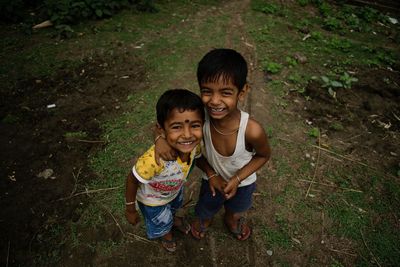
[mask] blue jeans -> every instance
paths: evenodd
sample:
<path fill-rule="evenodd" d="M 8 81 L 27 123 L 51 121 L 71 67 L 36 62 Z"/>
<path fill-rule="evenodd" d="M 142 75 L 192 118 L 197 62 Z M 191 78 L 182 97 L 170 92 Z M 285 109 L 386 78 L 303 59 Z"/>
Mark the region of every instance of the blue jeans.
<path fill-rule="evenodd" d="M 183 186 L 180 191 L 174 200 L 165 205 L 159 206 L 148 206 L 138 201 L 138 205 L 143 215 L 145 222 L 147 235 L 149 239 L 153 239 L 161 237 L 170 232 L 172 228 L 174 216 L 177 210 L 182 207 L 183 201 Z"/>

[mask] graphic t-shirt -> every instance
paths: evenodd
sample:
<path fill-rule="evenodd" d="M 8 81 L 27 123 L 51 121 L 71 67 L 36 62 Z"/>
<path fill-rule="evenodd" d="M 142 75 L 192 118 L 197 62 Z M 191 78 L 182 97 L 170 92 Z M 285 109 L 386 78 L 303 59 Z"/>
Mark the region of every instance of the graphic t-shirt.
<path fill-rule="evenodd" d="M 137 161 L 132 170 L 133 175 L 142 183 L 139 186 L 137 193 L 137 200 L 148 206 L 158 206 L 167 204 L 176 197 L 183 185 L 192 167 L 195 158 L 201 157 L 200 144 L 191 152 L 189 164 L 186 162 L 182 162 L 179 157 L 174 161 L 161 161 L 162 163 L 160 167 L 155 160 L 154 144 L 150 149 L 143 154 Z"/>

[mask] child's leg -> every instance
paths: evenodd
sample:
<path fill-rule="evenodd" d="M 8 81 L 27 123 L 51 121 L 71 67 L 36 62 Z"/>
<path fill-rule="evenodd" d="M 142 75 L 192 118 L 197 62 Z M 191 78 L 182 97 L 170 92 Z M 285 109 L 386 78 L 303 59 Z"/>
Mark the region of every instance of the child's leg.
<path fill-rule="evenodd" d="M 171 205 L 167 204 L 162 206 L 148 206 L 138 202 L 139 207 L 143 215 L 145 222 L 147 235 L 149 239 L 161 238 L 162 246 L 167 250 L 172 252 L 176 250 L 176 243 L 173 238 L 171 230 L 173 225 L 173 215 L 171 209 Z"/>
<path fill-rule="evenodd" d="M 196 218 L 192 224 L 192 234 L 196 239 L 200 239 L 205 236 L 205 232 L 207 228 L 211 223 L 213 217 L 219 210 L 222 206 L 225 200 L 224 196 L 219 192 L 217 191 L 215 196 L 212 196 L 212 193 L 209 188 L 209 184 L 207 180 L 202 180 L 202 182 L 200 190 L 199 199 L 195 207 Z"/>
<path fill-rule="evenodd" d="M 184 195 L 184 191 L 183 186 L 182 188 L 174 200 L 169 203 L 171 207 L 171 211 L 174 217 L 173 222 L 173 227 L 181 232 L 187 235 L 190 231 L 190 225 L 186 220 L 183 214 L 184 213 L 178 214 L 179 209 L 181 209 L 183 204 Z"/>
<path fill-rule="evenodd" d="M 251 207 L 252 203 L 252 195 L 255 190 L 255 183 L 243 187 L 239 187 L 235 196 L 231 199 L 225 202 L 225 212 L 224 219 L 225 223 L 228 228 L 235 236 L 239 240 L 243 241 L 249 238 L 251 233 L 251 229 L 246 222 L 244 216 L 245 212 Z"/>

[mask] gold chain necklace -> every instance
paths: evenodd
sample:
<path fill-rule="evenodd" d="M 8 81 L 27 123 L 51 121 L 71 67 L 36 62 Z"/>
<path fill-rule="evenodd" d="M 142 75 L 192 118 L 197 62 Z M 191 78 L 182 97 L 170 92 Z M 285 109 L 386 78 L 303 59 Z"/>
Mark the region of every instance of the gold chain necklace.
<path fill-rule="evenodd" d="M 237 132 L 238 132 L 239 128 L 239 127 L 233 131 L 228 133 L 224 133 L 217 129 L 215 125 L 213 124 L 211 120 L 210 121 L 211 125 L 212 125 L 216 132 L 220 134 L 220 135 L 227 136 L 234 134 Z"/>

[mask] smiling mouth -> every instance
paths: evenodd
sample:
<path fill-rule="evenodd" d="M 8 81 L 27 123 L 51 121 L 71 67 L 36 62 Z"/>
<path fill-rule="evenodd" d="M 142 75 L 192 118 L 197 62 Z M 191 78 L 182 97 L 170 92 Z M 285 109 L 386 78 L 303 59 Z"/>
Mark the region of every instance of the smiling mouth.
<path fill-rule="evenodd" d="M 210 108 L 211 112 L 222 112 L 224 109 L 225 108 Z"/>
<path fill-rule="evenodd" d="M 193 141 L 186 141 L 184 142 L 178 142 L 178 144 L 183 145 L 191 145 L 195 142 Z"/>

